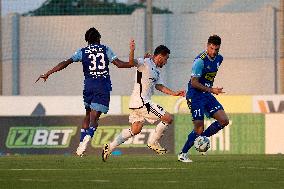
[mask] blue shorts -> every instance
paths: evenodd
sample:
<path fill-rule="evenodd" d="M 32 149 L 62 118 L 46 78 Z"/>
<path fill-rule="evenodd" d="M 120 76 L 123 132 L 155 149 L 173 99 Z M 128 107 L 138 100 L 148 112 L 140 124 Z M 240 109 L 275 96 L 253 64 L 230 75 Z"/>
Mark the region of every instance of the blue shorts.
<path fill-rule="evenodd" d="M 191 106 L 191 112 L 193 121 L 194 120 L 204 120 L 204 114 L 209 118 L 213 116 L 213 114 L 217 112 L 219 110 L 224 110 L 223 107 L 214 96 L 210 93 L 200 93 L 202 94 L 192 96 L 191 99 L 187 99 L 188 101 L 189 106 Z M 191 102 L 191 103 L 189 102 L 190 100 Z"/>
<path fill-rule="evenodd" d="M 109 109 L 110 97 L 110 91 L 112 90 L 110 78 L 108 77 L 101 77 L 99 78 L 86 78 L 84 81 L 83 99 L 84 101 L 86 111 L 87 110 L 93 110 L 101 112 L 106 114 L 107 113 Z"/>
<path fill-rule="evenodd" d="M 97 111 L 99 111 L 105 114 L 107 113 L 109 109 L 110 97 L 110 91 L 108 90 L 101 90 L 94 88 L 90 88 L 92 89 L 84 89 L 83 94 L 83 98 L 86 111 L 87 110 L 91 109 Z"/>

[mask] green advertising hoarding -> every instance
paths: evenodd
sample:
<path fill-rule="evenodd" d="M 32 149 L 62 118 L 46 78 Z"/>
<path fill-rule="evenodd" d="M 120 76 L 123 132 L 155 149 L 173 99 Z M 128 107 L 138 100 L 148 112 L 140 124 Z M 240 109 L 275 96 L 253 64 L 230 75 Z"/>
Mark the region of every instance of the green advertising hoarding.
<path fill-rule="evenodd" d="M 230 122 L 229 125 L 215 135 L 210 137 L 210 141 L 211 147 L 208 152 L 210 154 L 265 154 L 265 118 L 263 114 L 228 114 Z M 188 114 L 179 115 L 175 115 L 175 147 L 176 153 L 180 152 L 186 140 L 189 133 L 192 130 L 193 126 L 190 115 Z M 215 120 L 213 119 L 206 119 L 205 122 L 205 129 Z M 190 151 L 191 154 L 197 154 L 196 150 L 193 147 Z"/>
<path fill-rule="evenodd" d="M 115 150 L 123 153 L 132 154 L 142 154 L 140 153 L 149 154 L 154 154 L 154 152 L 153 151 L 148 149 L 147 146 L 150 135 L 151 137 L 155 132 L 156 125 L 151 125 L 145 124 L 142 129 L 140 133 L 132 137 L 126 141 Z M 97 149 L 97 148 L 101 149 L 101 148 L 104 144 L 109 143 L 114 140 L 117 135 L 122 132 L 123 129 L 129 129 L 129 125 L 121 125 L 117 126 L 111 125 L 106 125 L 104 126 L 100 126 L 95 133 L 94 137 L 91 142 L 92 147 Z M 170 125 L 165 134 L 161 139 L 160 141 L 161 145 L 168 149 L 169 154 L 170 153 L 174 153 L 174 125 Z"/>
<path fill-rule="evenodd" d="M 0 117 L 0 154 L 62 154 L 74 154 L 79 144 L 81 124 L 84 117 L 82 116 L 36 116 L 18 117 Z M 91 143 L 86 150 L 87 155 L 101 155 L 103 144 L 111 142 L 124 129 L 129 129 L 130 126 L 127 115 L 118 115 L 116 116 L 103 116 L 100 120 L 100 125 L 96 131 L 94 137 L 91 141 Z M 156 124 L 150 126 L 148 122 L 146 122 L 140 134 L 136 135 L 117 148 L 116 150 L 120 154 L 155 154 L 155 152 L 147 148 L 149 137 L 155 133 Z M 167 131 L 160 141 L 162 145 L 166 147 L 170 151 L 168 152 L 174 154 L 174 125 L 170 125 Z"/>
<path fill-rule="evenodd" d="M 8 135 L 6 141 L 6 147 L 10 149 L 15 148 L 65 148 L 69 147 L 71 139 L 75 134 L 77 130 L 77 127 L 67 126 L 50 127 L 46 127 L 40 126 L 42 127 L 10 127 Z"/>
<path fill-rule="evenodd" d="M 114 140 L 117 135 L 121 133 L 123 129 L 129 129 L 129 128 L 128 124 L 124 126 L 103 126 L 99 127 L 95 133 L 94 137 L 91 142 L 92 147 L 97 148 L 101 148 L 104 144 L 109 143 Z M 147 144 L 149 136 L 155 133 L 155 126 L 149 125 L 145 125 L 139 134 L 132 137 L 127 141 L 125 141 L 122 145 L 118 146 L 121 148 L 136 147 L 140 147 L 145 148 Z"/>

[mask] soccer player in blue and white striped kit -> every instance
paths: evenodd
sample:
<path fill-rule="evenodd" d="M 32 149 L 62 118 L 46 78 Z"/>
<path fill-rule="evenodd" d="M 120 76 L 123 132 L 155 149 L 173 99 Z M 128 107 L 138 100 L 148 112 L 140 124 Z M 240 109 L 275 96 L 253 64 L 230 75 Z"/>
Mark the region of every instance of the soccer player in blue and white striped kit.
<path fill-rule="evenodd" d="M 131 40 L 130 47 L 129 62 L 125 62 L 118 59 L 115 53 L 107 46 L 100 43 L 101 36 L 99 32 L 96 28 L 91 28 L 86 31 L 85 35 L 85 39 L 88 44 L 87 46 L 76 51 L 74 55 L 70 58 L 61 62 L 56 66 L 44 74 L 40 75 L 37 81 L 42 78 L 45 82 L 50 75 L 65 68 L 69 65 L 74 62 L 82 62 L 84 77 L 85 77 L 84 82 L 83 98 L 86 111 L 86 114 L 82 126 L 81 132 L 80 143 L 77 149 L 76 154 L 79 156 L 83 156 L 89 142 L 93 136 L 98 126 L 98 122 L 99 118 L 102 113 L 106 114 L 109 110 L 110 96 L 110 91 L 112 90 L 111 81 L 109 73 L 109 67 L 110 63 L 114 64 L 117 68 L 129 68 L 134 66 L 134 55 L 135 45 L 134 40 Z"/>
<path fill-rule="evenodd" d="M 192 69 L 191 78 L 188 84 L 188 90 L 186 96 L 189 108 L 191 109 L 192 118 L 194 126 L 194 129 L 190 132 L 182 150 L 178 155 L 178 161 L 187 163 L 192 161 L 188 156 L 188 151 L 193 145 L 196 138 L 201 135 L 204 136 L 209 137 L 215 134 L 229 124 L 229 120 L 222 106 L 212 94 L 219 95 L 217 94 L 224 93 L 223 88 L 213 87 L 214 79 L 221 64 L 224 58 L 219 54 L 219 50 L 221 45 L 221 39 L 218 35 L 213 35 L 209 37 L 207 45 L 207 49 L 196 57 L 193 64 Z M 216 119 L 215 123 L 214 121 L 204 132 L 204 114 L 208 117 Z"/>

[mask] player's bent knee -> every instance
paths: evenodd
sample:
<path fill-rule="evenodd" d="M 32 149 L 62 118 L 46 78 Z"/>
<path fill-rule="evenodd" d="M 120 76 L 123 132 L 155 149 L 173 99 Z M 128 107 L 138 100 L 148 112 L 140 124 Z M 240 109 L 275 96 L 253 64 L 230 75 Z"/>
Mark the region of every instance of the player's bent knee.
<path fill-rule="evenodd" d="M 139 134 L 141 131 L 143 126 L 142 123 L 138 122 L 136 122 L 132 125 L 131 130 L 132 134 L 135 135 Z"/>
<path fill-rule="evenodd" d="M 133 129 L 131 130 L 133 135 L 136 135 L 140 133 L 142 129 L 143 128 L 139 129 Z"/>
<path fill-rule="evenodd" d="M 229 123 L 229 119 L 223 119 L 218 123 L 220 123 L 222 127 L 224 127 L 228 125 Z"/>
<path fill-rule="evenodd" d="M 171 117 L 165 122 L 169 125 L 172 124 L 173 120 L 173 118 Z"/>
<path fill-rule="evenodd" d="M 166 123 L 170 125 L 171 123 L 172 125 L 173 120 L 173 116 L 171 114 L 167 113 L 162 117 L 162 119 L 161 120 Z"/>
<path fill-rule="evenodd" d="M 203 133 L 204 129 L 204 127 L 198 127 L 194 128 L 194 131 L 199 135 L 201 135 Z"/>

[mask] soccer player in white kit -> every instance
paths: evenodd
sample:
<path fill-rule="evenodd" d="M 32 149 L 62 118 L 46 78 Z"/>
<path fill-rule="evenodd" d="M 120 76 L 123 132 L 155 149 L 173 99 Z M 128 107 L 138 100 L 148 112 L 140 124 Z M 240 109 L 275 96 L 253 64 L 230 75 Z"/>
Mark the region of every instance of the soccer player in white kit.
<path fill-rule="evenodd" d="M 173 119 L 172 115 L 166 111 L 160 106 L 156 104 L 151 101 L 151 97 L 153 94 L 155 88 L 160 91 L 166 94 L 174 96 L 185 96 L 185 90 L 174 91 L 164 86 L 161 76 L 160 69 L 166 64 L 169 57 L 170 51 L 165 45 L 161 45 L 156 48 L 152 57 L 148 58 L 139 58 L 134 60 L 134 65 L 137 69 L 136 78 L 133 91 L 130 100 L 129 107 L 131 110 L 129 117 L 129 121 L 132 125 L 129 129 L 125 129 L 109 144 L 105 144 L 103 148 L 102 156 L 102 160 L 106 161 L 109 156 L 114 149 L 118 146 L 126 141 L 133 136 L 139 134 L 141 131 L 145 120 L 152 124 L 158 120 L 161 120 L 157 126 L 153 135 L 150 135 L 147 146 L 154 151 L 159 154 L 163 154 L 167 152 L 167 150 L 159 145 L 159 140 L 162 136 L 168 125 L 172 123 Z"/>

